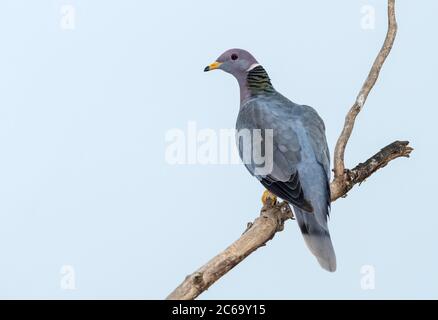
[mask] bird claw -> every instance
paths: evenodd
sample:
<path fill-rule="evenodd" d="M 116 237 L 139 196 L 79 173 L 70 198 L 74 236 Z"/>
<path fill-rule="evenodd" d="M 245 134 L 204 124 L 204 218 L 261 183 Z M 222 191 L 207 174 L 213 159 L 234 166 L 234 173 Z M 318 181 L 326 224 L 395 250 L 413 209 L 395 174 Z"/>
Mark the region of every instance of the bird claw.
<path fill-rule="evenodd" d="M 277 204 L 277 197 L 273 194 L 267 190 L 265 190 L 263 194 L 261 199 L 264 206 L 273 206 Z"/>

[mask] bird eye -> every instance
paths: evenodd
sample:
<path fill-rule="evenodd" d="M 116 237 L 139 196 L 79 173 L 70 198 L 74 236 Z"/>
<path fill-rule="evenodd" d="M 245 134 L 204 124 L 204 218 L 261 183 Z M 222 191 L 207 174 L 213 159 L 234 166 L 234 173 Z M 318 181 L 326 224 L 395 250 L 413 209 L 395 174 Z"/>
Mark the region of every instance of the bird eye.
<path fill-rule="evenodd" d="M 233 60 L 237 60 L 238 59 L 238 55 L 234 53 L 231 55 L 231 59 Z"/>

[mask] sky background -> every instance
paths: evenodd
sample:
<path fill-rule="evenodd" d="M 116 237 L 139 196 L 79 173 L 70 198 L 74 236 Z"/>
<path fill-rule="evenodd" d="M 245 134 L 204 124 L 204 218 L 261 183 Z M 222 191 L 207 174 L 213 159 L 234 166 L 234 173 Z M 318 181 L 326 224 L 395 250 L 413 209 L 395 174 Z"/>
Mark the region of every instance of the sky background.
<path fill-rule="evenodd" d="M 2 0 L 0 6 L 0 298 L 164 298 L 188 275 L 238 238 L 248 222 L 259 216 L 263 187 L 240 165 L 169 165 L 165 158 L 167 132 L 173 128 L 186 129 L 189 121 L 196 121 L 198 128 L 234 128 L 239 102 L 237 82 L 223 72 L 202 73 L 204 67 L 229 48 L 238 47 L 250 50 L 268 71 L 277 90 L 296 102 L 314 106 L 326 123 L 329 146 L 332 151 L 346 115 L 355 98 L 384 39 L 386 31 L 386 1 L 314 1 L 204 1 L 77 0 L 65 1 Z M 304 244 L 295 222 L 288 221 L 285 230 L 213 285 L 201 298 L 277 298 L 282 299 L 319 298 L 438 298 L 437 210 L 435 206 L 437 172 L 436 103 L 438 46 L 436 42 L 438 1 L 417 1 L 396 1 L 399 30 L 395 45 L 358 121 L 346 152 L 347 166 L 354 166 L 396 139 L 409 140 L 415 149 L 411 159 L 397 159 L 333 205 L 329 224 L 338 262 L 338 270 L 333 275 L 322 270 Z M 363 5 L 375 7 L 375 29 L 363 29 Z M 375 290 L 364 290 L 361 268 L 368 265 L 373 267 Z M 74 31 L 65 25 L 64 4 L 75 8 Z"/>

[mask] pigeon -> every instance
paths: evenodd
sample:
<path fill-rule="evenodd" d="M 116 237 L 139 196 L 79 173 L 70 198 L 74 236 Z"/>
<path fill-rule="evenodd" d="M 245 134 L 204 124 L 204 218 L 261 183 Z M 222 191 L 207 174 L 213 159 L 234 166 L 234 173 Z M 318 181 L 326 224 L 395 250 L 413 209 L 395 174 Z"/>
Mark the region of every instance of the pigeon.
<path fill-rule="evenodd" d="M 310 106 L 296 104 L 275 90 L 266 71 L 250 53 L 242 49 L 230 49 L 222 54 L 217 60 L 205 68 L 205 72 L 218 69 L 230 74 L 236 78 L 240 88 L 240 108 L 236 124 L 236 140 L 239 154 L 249 172 L 258 179 L 266 189 L 262 197 L 262 202 L 276 201 L 277 197 L 283 199 L 293 207 L 294 214 L 306 244 L 323 269 L 332 272 L 336 271 L 336 258 L 327 223 L 330 211 L 330 155 L 325 134 L 325 125 L 318 113 Z M 256 156 L 256 150 L 266 158 L 262 167 Z M 254 132 L 250 139 L 243 139 L 239 132 Z M 255 131 L 260 132 L 257 140 Z"/>

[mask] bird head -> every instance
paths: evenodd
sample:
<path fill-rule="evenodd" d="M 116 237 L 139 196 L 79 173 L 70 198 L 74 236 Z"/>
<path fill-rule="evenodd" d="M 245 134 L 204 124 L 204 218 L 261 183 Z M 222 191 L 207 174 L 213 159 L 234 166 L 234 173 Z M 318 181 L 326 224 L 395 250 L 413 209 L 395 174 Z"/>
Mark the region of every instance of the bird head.
<path fill-rule="evenodd" d="M 248 74 L 246 73 L 259 65 L 256 59 L 248 52 L 242 49 L 230 49 L 225 52 L 218 57 L 216 61 L 209 65 L 204 69 L 205 72 L 217 69 L 219 69 L 231 74 L 237 78 L 241 78 L 242 76 Z"/>

